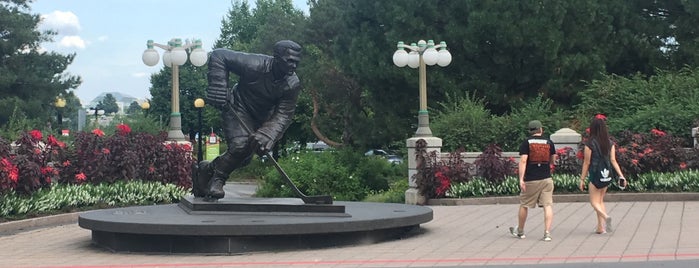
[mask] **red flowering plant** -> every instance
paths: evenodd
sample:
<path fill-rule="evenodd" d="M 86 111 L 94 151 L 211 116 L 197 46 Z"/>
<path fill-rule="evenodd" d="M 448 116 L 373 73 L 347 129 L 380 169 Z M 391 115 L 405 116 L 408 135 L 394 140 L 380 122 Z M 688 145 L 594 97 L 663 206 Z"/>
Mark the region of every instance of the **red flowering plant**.
<path fill-rule="evenodd" d="M 119 124 L 114 135 L 106 136 L 103 131 L 96 129 L 90 132 L 81 132 L 76 135 L 72 153 L 69 159 L 70 166 L 62 177 L 65 182 L 74 183 L 80 183 L 84 182 L 97 183 L 105 182 L 110 183 L 121 180 L 131 180 L 138 179 L 148 181 L 157 181 L 165 183 L 172 183 L 185 187 L 191 187 L 191 166 L 194 160 L 191 154 L 191 146 L 187 144 L 180 145 L 166 141 L 166 133 L 155 135 L 147 133 L 133 133 L 128 125 Z"/>
<path fill-rule="evenodd" d="M 15 191 L 19 193 L 27 194 L 45 187 L 50 187 L 51 183 L 57 181 L 62 167 L 54 164 L 65 157 L 65 144 L 52 135 L 48 135 L 44 141 L 41 131 L 37 130 L 32 130 L 21 134 L 19 138 L 15 143 L 14 152 L 7 157 L 12 164 L 10 176 L 14 181 L 15 167 L 16 169 L 16 180 Z"/>
<path fill-rule="evenodd" d="M 504 182 L 507 176 L 516 175 L 517 163 L 511 158 L 504 158 L 502 155 L 502 148 L 495 144 L 489 144 L 477 158 L 474 162 L 477 171 L 477 175 L 491 182 L 498 184 Z"/>
<path fill-rule="evenodd" d="M 17 167 L 11 160 L 10 155 L 11 149 L 10 144 L 6 141 L 0 137 L 0 193 L 3 193 L 12 190 L 16 188 L 19 176 L 19 171 Z"/>
<path fill-rule="evenodd" d="M 683 147 L 684 141 L 659 129 L 653 129 L 648 133 L 635 133 L 628 131 L 624 131 L 618 136 L 617 149 L 617 161 L 624 172 L 626 176 L 632 176 L 652 171 L 659 172 L 672 172 L 688 168 L 688 158 L 689 156 Z"/>
<path fill-rule="evenodd" d="M 449 157 L 444 160 L 438 160 L 436 151 L 427 152 L 427 145 L 426 141 L 421 139 L 416 142 L 416 147 L 417 173 L 413 176 L 419 193 L 427 198 L 440 198 L 445 196 L 453 183 L 462 182 L 467 182 L 471 180 L 473 172 L 473 165 L 467 163 L 462 160 L 461 155 L 463 149 L 450 153 Z"/>
<path fill-rule="evenodd" d="M 556 159 L 555 168 L 551 171 L 558 174 L 568 174 L 579 175 L 581 171 L 581 167 L 583 158 L 582 150 L 575 151 L 572 147 L 565 146 L 567 147 L 560 148 L 556 150 Z"/>
<path fill-rule="evenodd" d="M 173 183 L 183 187 L 191 187 L 191 167 L 194 162 L 191 151 L 191 145 L 166 142 L 166 132 L 156 136 L 146 133 L 132 133 L 129 125 L 119 125 L 115 134 L 108 137 L 100 128 L 87 132 L 77 132 L 70 147 L 52 135 L 44 136 L 40 131 L 34 130 L 21 134 L 13 149 L 9 143 L 0 138 L 0 192 L 11 191 L 28 194 L 41 188 L 48 187 L 54 182 L 78 184 L 83 183 L 91 183 L 114 182 L 120 180 L 146 180 Z"/>

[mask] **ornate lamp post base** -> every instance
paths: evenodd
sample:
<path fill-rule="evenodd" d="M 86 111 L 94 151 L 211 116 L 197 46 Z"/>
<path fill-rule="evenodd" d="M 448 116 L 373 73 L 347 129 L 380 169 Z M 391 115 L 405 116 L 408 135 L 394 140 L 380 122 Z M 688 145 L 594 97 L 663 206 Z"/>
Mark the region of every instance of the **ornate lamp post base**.
<path fill-rule="evenodd" d="M 170 117 L 169 127 L 167 139 L 173 141 L 186 141 L 185 135 L 183 133 L 181 129 L 181 116 L 179 113 L 175 114 L 173 113 Z"/>

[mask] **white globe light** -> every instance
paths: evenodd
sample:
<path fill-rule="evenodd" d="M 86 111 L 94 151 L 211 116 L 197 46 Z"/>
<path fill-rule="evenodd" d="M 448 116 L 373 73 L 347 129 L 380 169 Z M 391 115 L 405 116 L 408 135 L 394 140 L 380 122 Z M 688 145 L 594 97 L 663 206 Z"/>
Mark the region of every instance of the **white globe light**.
<path fill-rule="evenodd" d="M 423 53 L 423 59 L 425 63 L 425 64 L 430 66 L 434 65 L 438 62 L 439 56 L 439 54 L 436 49 L 433 48 L 435 47 L 428 47 Z"/>
<path fill-rule="evenodd" d="M 419 66 L 420 56 L 417 51 L 413 51 L 408 54 L 408 66 L 412 68 L 418 68 Z"/>
<path fill-rule="evenodd" d="M 408 63 L 408 59 L 409 57 L 407 52 L 403 49 L 400 49 L 396 50 L 393 56 L 393 63 L 398 67 L 403 67 L 407 65 Z"/>
<path fill-rule="evenodd" d="M 171 52 L 169 51 L 165 51 L 163 54 L 163 63 L 165 67 L 172 67 L 171 54 Z"/>
<path fill-rule="evenodd" d="M 198 66 L 203 66 L 207 61 L 207 53 L 201 48 L 195 48 L 190 55 L 190 62 L 195 66 L 200 67 Z"/>
<path fill-rule="evenodd" d="M 159 55 L 157 51 L 152 48 L 148 48 L 150 49 L 145 50 L 142 56 L 142 60 L 146 66 L 154 66 L 158 63 L 159 59 Z"/>
<path fill-rule="evenodd" d="M 441 49 L 438 54 L 439 54 L 439 58 L 437 64 L 442 67 L 445 67 L 449 65 L 452 59 L 452 57 L 449 51 L 445 49 Z"/>
<path fill-rule="evenodd" d="M 180 66 L 178 65 L 183 65 L 187 60 L 187 52 L 181 47 L 176 47 L 171 50 L 170 58 L 173 65 L 174 64 Z"/>

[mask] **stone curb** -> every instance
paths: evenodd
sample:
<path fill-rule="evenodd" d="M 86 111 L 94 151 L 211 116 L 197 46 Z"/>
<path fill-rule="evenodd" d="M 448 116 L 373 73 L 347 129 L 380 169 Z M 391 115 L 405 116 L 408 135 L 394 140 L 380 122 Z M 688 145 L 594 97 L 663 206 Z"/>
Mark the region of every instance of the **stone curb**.
<path fill-rule="evenodd" d="M 75 212 L 73 213 L 68 213 L 35 218 L 0 223 L 0 235 L 4 235 L 13 234 L 26 231 L 42 228 L 61 225 L 77 223 L 79 214 L 81 212 Z"/>
<path fill-rule="evenodd" d="M 605 202 L 649 202 L 658 201 L 665 202 L 688 201 L 699 201 L 699 193 L 691 192 L 693 193 L 608 193 L 605 197 Z M 432 199 L 428 200 L 427 205 L 440 205 L 445 206 L 468 205 L 512 204 L 519 204 L 519 196 L 506 196 L 504 197 L 465 198 L 454 198 Z M 589 198 L 587 194 L 556 194 L 554 197 L 554 203 L 583 202 L 588 202 Z"/>

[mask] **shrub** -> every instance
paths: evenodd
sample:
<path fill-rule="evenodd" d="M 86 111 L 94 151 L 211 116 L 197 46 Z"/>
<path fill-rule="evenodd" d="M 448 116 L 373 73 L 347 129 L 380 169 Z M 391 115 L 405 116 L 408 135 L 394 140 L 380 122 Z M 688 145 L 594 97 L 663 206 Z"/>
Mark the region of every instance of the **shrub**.
<path fill-rule="evenodd" d="M 29 214 L 50 214 L 54 212 L 81 210 L 93 207 L 107 207 L 137 205 L 151 205 L 159 203 L 174 203 L 188 193 L 189 189 L 169 184 L 165 184 L 154 182 L 132 181 L 121 181 L 116 183 L 88 184 L 56 184 L 50 189 L 45 188 L 36 191 L 31 195 L 21 195 L 14 192 L 10 192 L 0 195 L 0 217 L 7 218 L 21 218 Z"/>
<path fill-rule="evenodd" d="M 23 133 L 17 141 L 14 150 L 0 142 L 0 173 L 7 176 L 0 177 L 0 191 L 15 191 L 20 194 L 29 194 L 42 188 L 49 187 L 55 182 L 79 184 L 84 183 L 98 184 L 103 182 L 112 183 L 123 180 L 141 179 L 166 183 L 172 183 L 182 187 L 191 187 L 191 165 L 194 161 L 191 154 L 191 145 L 166 142 L 165 133 L 155 136 L 145 133 L 133 133 L 128 126 L 124 124 L 117 126 L 115 135 L 105 136 L 102 130 L 96 129 L 91 132 L 78 132 L 70 147 L 50 134 L 44 140 L 41 131 L 35 130 Z"/>
<path fill-rule="evenodd" d="M 682 147 L 682 140 L 657 129 L 653 129 L 650 133 L 634 133 L 630 131 L 623 131 L 617 138 L 617 161 L 627 177 L 635 177 L 645 173 L 654 172 L 670 172 L 682 170 L 690 168 L 697 168 L 694 166 L 688 166 L 687 162 L 691 164 L 697 163 L 694 161 L 689 161 L 690 157 Z"/>
<path fill-rule="evenodd" d="M 437 198 L 444 197 L 447 191 L 451 186 L 452 182 L 465 182 L 471 180 L 472 170 L 472 165 L 463 161 L 461 157 L 462 150 L 453 151 L 446 160 L 439 160 L 436 151 L 427 152 L 427 142 L 423 139 L 416 141 L 416 165 L 417 173 L 412 176 L 415 182 L 419 193 L 427 198 Z"/>
<path fill-rule="evenodd" d="M 366 188 L 361 183 L 362 179 L 357 176 L 353 172 L 345 163 L 338 161 L 339 157 L 334 152 L 327 152 L 325 153 L 302 153 L 296 154 L 290 157 L 279 159 L 279 163 L 284 169 L 296 186 L 306 195 L 330 195 L 337 200 L 358 201 L 365 197 L 367 192 Z M 256 194 L 262 197 L 297 197 L 287 184 L 281 177 L 276 169 L 268 171 L 263 177 L 263 181 Z"/>
<path fill-rule="evenodd" d="M 507 176 L 515 175 L 517 171 L 517 163 L 511 158 L 507 159 L 503 159 L 502 154 L 502 149 L 495 144 L 491 144 L 480 154 L 474 162 L 477 172 L 477 176 L 484 178 L 489 181 L 495 183 L 503 182 Z"/>
<path fill-rule="evenodd" d="M 4 166 L 13 166 L 17 171 L 16 181 L 14 176 L 10 176 L 8 179 L 16 182 L 14 190 L 22 194 L 28 194 L 41 188 L 50 187 L 51 183 L 59 178 L 60 167 L 53 164 L 60 161 L 64 154 L 65 143 L 59 141 L 52 135 L 48 135 L 44 141 L 41 131 L 35 130 L 31 131 L 22 133 L 20 137 L 15 143 L 14 152 L 6 156 L 11 164 L 7 164 Z"/>
<path fill-rule="evenodd" d="M 582 155 L 582 146 L 577 152 L 571 147 L 564 147 L 556 150 L 556 162 L 554 170 L 554 174 L 567 174 L 578 175 L 581 173 L 583 153 Z"/>
<path fill-rule="evenodd" d="M 591 114 L 603 113 L 610 117 L 610 133 L 616 134 L 625 130 L 636 132 L 643 132 L 654 128 L 661 129 L 674 136 L 684 138 L 684 146 L 689 146 L 690 132 L 693 123 L 699 116 L 699 96 L 696 82 L 699 77 L 699 68 L 685 68 L 677 72 L 663 71 L 659 70 L 656 75 L 648 77 L 638 74 L 629 78 L 613 75 L 607 75 L 602 79 L 591 82 L 587 88 L 579 93 L 581 99 L 580 104 L 575 107 L 577 118 L 588 118 Z"/>

